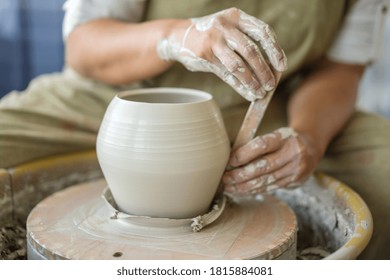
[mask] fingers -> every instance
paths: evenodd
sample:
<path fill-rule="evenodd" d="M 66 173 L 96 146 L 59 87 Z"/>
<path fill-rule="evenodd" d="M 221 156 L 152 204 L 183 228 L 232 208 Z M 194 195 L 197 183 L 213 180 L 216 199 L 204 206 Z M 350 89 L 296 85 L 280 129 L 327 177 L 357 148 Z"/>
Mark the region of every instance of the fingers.
<path fill-rule="evenodd" d="M 271 191 L 275 189 L 281 188 L 285 188 L 292 189 L 301 186 L 303 181 L 297 181 L 295 175 L 291 175 L 276 181 L 271 185 L 267 186 L 267 191 Z"/>
<path fill-rule="evenodd" d="M 260 176 L 260 174 L 263 174 L 268 172 L 272 172 L 269 163 L 266 159 L 261 159 L 254 161 L 244 167 L 235 169 L 230 171 L 227 171 L 223 176 L 222 181 L 223 179 L 224 184 L 228 185 L 231 184 L 235 184 L 247 181 L 253 178 Z"/>
<path fill-rule="evenodd" d="M 239 11 L 240 17 L 239 24 L 239 28 L 245 33 L 255 40 L 258 41 L 266 53 L 272 65 L 276 70 L 281 72 L 287 70 L 287 60 L 285 55 L 281 47 L 277 42 L 276 37 L 270 26 L 258 19 L 243 12 L 244 11 Z"/>
<path fill-rule="evenodd" d="M 245 98 L 250 101 L 254 101 L 255 99 L 265 95 L 265 91 L 262 89 L 261 85 L 241 57 L 232 50 L 230 48 L 226 48 L 226 43 L 222 44 L 216 44 L 213 48 L 214 55 L 217 57 L 220 63 L 224 69 L 221 69 L 222 77 L 221 77 L 224 81 L 229 83 L 235 90 Z M 232 77 L 229 76 L 232 76 L 236 79 L 233 79 L 235 83 L 232 83 Z"/>
<path fill-rule="evenodd" d="M 283 141 L 278 143 L 283 143 L 282 147 L 278 148 L 275 146 L 275 151 L 260 157 L 254 160 L 242 167 L 225 172 L 223 179 L 224 184 L 237 184 L 252 180 L 259 177 L 271 174 L 283 169 L 286 164 L 295 174 L 299 174 L 306 169 L 305 161 L 301 161 L 301 149 L 294 137 L 287 142 Z M 276 135 L 282 136 L 277 132 Z"/>
<path fill-rule="evenodd" d="M 231 156 L 229 163 L 230 166 L 236 167 L 248 163 L 258 157 L 277 150 L 281 148 L 284 143 L 284 139 L 281 133 L 277 132 L 273 132 L 275 133 L 270 133 L 263 136 L 258 136 L 256 137 L 248 143 L 234 151 Z"/>
<path fill-rule="evenodd" d="M 294 176 L 294 169 L 291 164 L 287 164 L 274 172 L 264 175 L 248 181 L 242 183 L 225 185 L 225 191 L 227 192 L 241 194 L 249 194 L 265 192 L 269 191 L 273 188 L 279 187 L 279 182 L 285 183 L 286 181 L 291 182 L 286 179 Z"/>
<path fill-rule="evenodd" d="M 274 74 L 265 60 L 258 46 L 247 36 L 238 29 L 233 29 L 225 35 L 229 47 L 240 55 L 247 64 L 248 72 L 255 77 L 261 87 L 257 93 L 257 98 L 262 98 L 265 96 L 266 92 L 272 90 L 276 84 L 276 80 Z"/>
<path fill-rule="evenodd" d="M 258 138 L 241 148 L 241 152 L 244 151 L 244 155 L 237 159 L 248 159 L 248 151 L 251 157 L 254 156 L 249 151 L 257 151 L 254 153 L 264 153 L 264 154 L 238 168 L 226 172 L 223 177 L 223 181 L 225 185 L 226 192 L 243 195 L 256 193 L 267 192 L 277 188 L 290 188 L 298 186 L 313 172 L 318 161 L 312 155 L 309 148 L 305 146 L 302 136 L 298 134 L 291 128 L 281 128 L 275 132 Z M 259 147 L 245 151 L 250 145 L 254 146 L 254 143 L 258 143 Z"/>
<path fill-rule="evenodd" d="M 226 184 L 236 184 L 251 180 L 258 177 L 276 172 L 282 169 L 286 164 L 293 162 L 294 154 L 289 151 L 280 150 L 282 151 L 275 152 L 255 160 L 248 164 L 243 167 L 234 169 L 225 173 L 223 177 L 223 182 Z"/>
<path fill-rule="evenodd" d="M 281 47 L 277 42 L 276 37 L 269 25 L 258 19 L 254 17 L 247 14 L 239 9 L 235 8 L 231 8 L 226 10 L 218 14 L 224 15 L 229 18 L 238 23 L 238 26 L 241 31 L 256 41 L 259 42 L 262 47 L 267 55 L 272 65 L 277 71 L 281 72 L 287 70 L 287 60 L 285 55 Z"/>
<path fill-rule="evenodd" d="M 243 194 L 258 192 L 269 191 L 270 189 L 280 187 L 293 182 L 306 170 L 305 165 L 305 161 L 301 161 L 302 148 L 298 141 L 296 132 L 290 128 L 281 128 L 274 132 L 255 139 L 246 145 L 237 150 L 233 159 L 239 164 L 244 164 L 246 165 L 227 172 L 223 175 L 223 180 L 227 192 L 233 192 Z M 246 161 L 251 158 L 255 159 L 248 163 Z M 288 180 L 284 178 L 292 177 Z"/>
<path fill-rule="evenodd" d="M 252 39 L 247 36 L 239 30 L 232 26 L 228 28 L 224 25 L 225 29 L 223 31 L 225 40 L 222 44 L 218 44 L 212 48 L 215 55 L 227 69 L 231 73 L 240 81 L 242 86 L 248 91 L 251 98 L 243 97 L 251 101 L 257 98 L 264 98 L 267 92 L 273 89 L 276 84 L 276 79 L 274 74 L 265 60 L 258 46 L 254 43 Z"/>
<path fill-rule="evenodd" d="M 274 74 L 275 70 L 280 72 L 286 70 L 286 58 L 281 48 L 277 42 L 274 34 L 267 24 L 235 8 L 231 8 L 208 16 L 191 19 L 191 23 L 187 22 L 177 27 L 157 44 L 157 53 L 164 60 L 175 60 L 181 62 L 189 71 L 197 71 L 210 72 L 215 74 L 232 87 L 241 95 L 249 101 L 253 101 L 259 98 L 264 98 L 268 91 L 273 90 L 277 82 Z M 258 46 L 257 41 L 262 46 L 274 70 L 269 64 Z"/>

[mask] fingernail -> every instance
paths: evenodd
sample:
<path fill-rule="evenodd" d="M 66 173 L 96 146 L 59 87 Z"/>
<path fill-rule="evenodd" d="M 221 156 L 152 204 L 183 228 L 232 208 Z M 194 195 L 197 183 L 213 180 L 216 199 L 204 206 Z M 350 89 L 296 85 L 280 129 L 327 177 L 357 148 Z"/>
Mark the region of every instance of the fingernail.
<path fill-rule="evenodd" d="M 257 93 L 254 91 L 248 91 L 248 96 L 247 100 L 251 102 L 255 101 L 258 97 Z"/>
<path fill-rule="evenodd" d="M 231 186 L 225 186 L 225 192 L 231 193 L 235 193 L 237 190 L 237 188 L 233 185 L 229 185 Z"/>
<path fill-rule="evenodd" d="M 234 179 L 230 176 L 223 176 L 223 182 L 226 184 L 231 185 L 236 183 Z"/>
<path fill-rule="evenodd" d="M 275 81 L 274 79 L 270 79 L 270 80 L 265 83 L 267 84 L 264 84 L 264 90 L 269 91 L 273 90 L 275 86 Z"/>
<path fill-rule="evenodd" d="M 277 70 L 281 72 L 286 71 L 288 67 L 287 66 L 287 58 L 283 50 L 282 51 L 282 58 L 277 65 L 278 65 L 278 69 Z"/>
<path fill-rule="evenodd" d="M 229 165 L 233 167 L 235 167 L 239 166 L 239 160 L 236 154 L 233 154 L 230 159 L 228 165 Z"/>
<path fill-rule="evenodd" d="M 256 92 L 249 90 L 243 90 L 242 92 L 238 91 L 242 97 L 243 97 L 247 100 L 251 102 L 255 101 L 258 97 Z"/>
<path fill-rule="evenodd" d="M 275 182 L 276 180 L 274 176 L 273 175 L 269 175 L 271 176 L 268 176 L 266 180 L 266 184 L 271 184 Z"/>
<path fill-rule="evenodd" d="M 257 90 L 256 94 L 257 98 L 260 98 L 261 99 L 265 97 L 266 93 L 265 89 L 264 88 L 260 88 L 262 89 Z"/>

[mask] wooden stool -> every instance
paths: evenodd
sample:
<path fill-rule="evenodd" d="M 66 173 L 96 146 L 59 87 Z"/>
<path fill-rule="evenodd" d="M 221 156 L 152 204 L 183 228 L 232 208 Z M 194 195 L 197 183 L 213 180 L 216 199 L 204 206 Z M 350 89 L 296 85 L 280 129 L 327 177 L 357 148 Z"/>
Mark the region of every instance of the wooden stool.
<path fill-rule="evenodd" d="M 199 232 L 192 232 L 190 228 L 175 230 L 162 228 L 132 227 L 118 220 L 111 219 L 107 206 L 101 195 L 106 183 L 103 179 L 70 187 L 54 194 L 41 201 L 31 212 L 27 221 L 28 259 L 136 259 L 140 260 L 151 259 L 296 259 L 297 222 L 294 212 L 282 201 L 272 196 L 267 195 L 228 204 L 220 217 L 213 223 L 209 225 Z"/>

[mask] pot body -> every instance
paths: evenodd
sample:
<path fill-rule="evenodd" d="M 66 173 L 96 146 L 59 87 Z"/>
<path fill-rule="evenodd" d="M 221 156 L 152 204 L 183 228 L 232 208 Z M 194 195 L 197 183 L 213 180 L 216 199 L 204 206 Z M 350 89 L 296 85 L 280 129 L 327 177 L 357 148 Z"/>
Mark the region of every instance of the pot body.
<path fill-rule="evenodd" d="M 227 163 L 230 152 L 230 146 L 220 111 L 210 94 L 196 90 L 176 88 L 152 88 L 127 91 L 118 94 L 112 101 L 107 109 L 97 137 L 97 154 L 102 170 L 119 210 L 129 214 L 155 217 L 176 218 L 189 218 L 206 213 L 212 201 Z"/>

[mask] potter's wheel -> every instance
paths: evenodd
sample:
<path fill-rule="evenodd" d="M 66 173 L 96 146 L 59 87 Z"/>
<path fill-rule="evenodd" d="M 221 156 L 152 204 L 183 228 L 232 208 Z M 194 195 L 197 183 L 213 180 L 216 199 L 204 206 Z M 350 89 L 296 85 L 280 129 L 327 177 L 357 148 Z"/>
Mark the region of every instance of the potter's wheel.
<path fill-rule="evenodd" d="M 238 203 L 229 203 L 219 218 L 199 232 L 194 232 L 187 226 L 172 227 L 139 225 L 135 226 L 110 218 L 111 214 L 101 195 L 106 184 L 105 179 L 96 181 L 77 185 L 58 192 L 39 203 L 31 212 L 27 221 L 28 259 L 35 259 L 295 259 L 297 224 L 293 211 L 283 202 L 272 196 L 264 196 L 259 199 L 242 200 Z"/>

